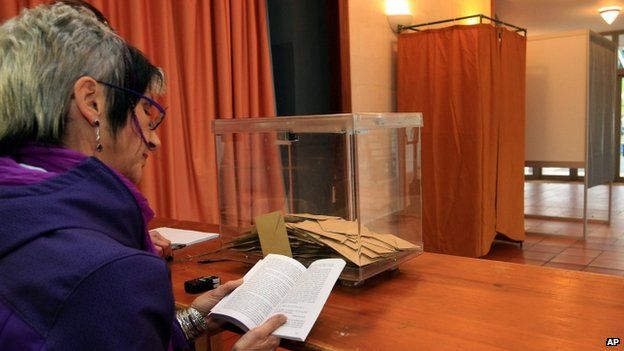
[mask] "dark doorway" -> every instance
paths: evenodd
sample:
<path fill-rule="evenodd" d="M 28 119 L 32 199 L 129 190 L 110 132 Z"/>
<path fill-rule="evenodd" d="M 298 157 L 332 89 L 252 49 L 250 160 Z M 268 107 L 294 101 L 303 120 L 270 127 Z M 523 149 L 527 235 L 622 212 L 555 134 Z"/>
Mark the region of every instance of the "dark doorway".
<path fill-rule="evenodd" d="M 350 95 L 345 88 L 345 52 L 345 48 L 346 0 L 267 0 L 277 115 L 282 116 L 327 114 L 346 112 L 350 111 Z M 295 205 L 290 211 L 321 213 L 345 216 L 345 198 L 340 194 L 346 194 L 344 182 L 346 175 L 344 160 L 345 135 L 319 133 L 309 133 L 296 135 L 288 135 L 282 143 L 281 154 L 288 184 L 286 188 Z"/>

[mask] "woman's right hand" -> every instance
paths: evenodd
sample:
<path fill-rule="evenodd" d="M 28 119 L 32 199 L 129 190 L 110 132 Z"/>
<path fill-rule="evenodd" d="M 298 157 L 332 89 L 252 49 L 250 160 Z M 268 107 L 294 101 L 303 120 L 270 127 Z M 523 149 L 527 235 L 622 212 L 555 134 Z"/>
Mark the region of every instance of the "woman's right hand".
<path fill-rule="evenodd" d="M 287 318 L 283 315 L 275 315 L 267 320 L 265 323 L 255 328 L 250 330 L 237 341 L 232 350 L 234 351 L 251 350 L 274 350 L 279 346 L 280 338 L 270 334 L 287 321 Z"/>
<path fill-rule="evenodd" d="M 166 259 L 172 256 L 171 242 L 163 236 L 156 230 L 149 231 L 149 235 L 153 244 L 156 249 L 158 255 L 161 257 Z"/>

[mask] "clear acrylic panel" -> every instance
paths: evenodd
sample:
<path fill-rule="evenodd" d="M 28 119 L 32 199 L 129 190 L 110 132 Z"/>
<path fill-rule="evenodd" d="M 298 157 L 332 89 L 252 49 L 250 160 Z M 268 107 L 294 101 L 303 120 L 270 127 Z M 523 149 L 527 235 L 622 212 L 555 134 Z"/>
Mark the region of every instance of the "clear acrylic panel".
<path fill-rule="evenodd" d="M 305 237 L 311 240 L 310 247 L 292 239 L 302 239 L 292 223 L 293 214 L 309 214 L 335 217 L 354 228 L 354 232 L 344 244 L 357 251 L 356 256 L 343 272 L 340 279 L 357 283 L 380 272 L 394 268 L 400 263 L 421 253 L 422 245 L 420 130 L 423 116 L 419 113 L 384 113 L 380 114 L 351 114 L 219 120 L 214 123 L 217 151 L 221 237 L 228 257 L 253 263 L 263 256 L 256 244 L 254 221 L 256 216 L 280 210 L 285 216 L 294 257 L 306 265 L 321 255 L 336 256 L 338 252 L 330 241 L 322 254 L 310 254 L 315 238 Z M 405 244 L 404 250 L 385 251 L 373 238 L 396 238 Z"/>

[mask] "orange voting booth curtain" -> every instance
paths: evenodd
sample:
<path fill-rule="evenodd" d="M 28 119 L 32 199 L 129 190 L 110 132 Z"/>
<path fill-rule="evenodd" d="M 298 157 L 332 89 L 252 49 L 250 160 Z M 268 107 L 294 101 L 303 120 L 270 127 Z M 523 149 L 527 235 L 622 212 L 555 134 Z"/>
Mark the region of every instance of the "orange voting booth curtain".
<path fill-rule="evenodd" d="M 148 161 L 140 188 L 147 197 L 157 216 L 217 223 L 219 219 L 215 146 L 211 123 L 216 118 L 249 118 L 275 115 L 274 97 L 269 50 L 265 0 L 213 0 L 209 1 L 191 0 L 89 0 L 91 4 L 102 11 L 119 34 L 144 52 L 151 61 L 164 70 L 168 87 L 165 99 L 168 117 L 158 130 L 163 144 L 161 150 Z M 232 173 L 228 177 L 240 185 L 236 194 L 243 204 L 252 197 L 254 191 L 281 193 L 276 181 L 252 182 L 250 174 Z M 21 8 L 52 2 L 41 0 L 3 0 L 0 9 L 0 22 L 17 15 Z M 266 148 L 260 140 L 250 140 L 242 145 L 235 146 L 237 161 L 241 166 L 256 152 L 262 153 Z M 264 159 L 273 173 L 279 163 L 277 156 L 268 154 Z M 239 209 L 243 214 L 252 210 Z M 256 212 L 263 210 L 256 204 Z"/>
<path fill-rule="evenodd" d="M 524 240 L 523 185 L 524 150 L 525 36 L 486 24 L 467 26 L 456 26 L 400 35 L 398 42 L 397 82 L 398 86 L 398 111 L 423 111 L 422 150 L 423 231 L 425 250 L 467 256 L 481 256 L 487 253 L 497 232 L 515 240 Z"/>

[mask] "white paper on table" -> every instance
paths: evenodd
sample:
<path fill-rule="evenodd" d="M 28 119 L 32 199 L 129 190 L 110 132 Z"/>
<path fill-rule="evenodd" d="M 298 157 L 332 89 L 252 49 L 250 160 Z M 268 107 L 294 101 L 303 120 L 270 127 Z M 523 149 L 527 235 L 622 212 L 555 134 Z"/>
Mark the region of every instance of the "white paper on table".
<path fill-rule="evenodd" d="M 190 245 L 198 243 L 204 241 L 213 239 L 219 237 L 219 233 L 213 233 L 179 229 L 176 228 L 164 227 L 154 229 L 170 241 L 172 245 Z"/>

